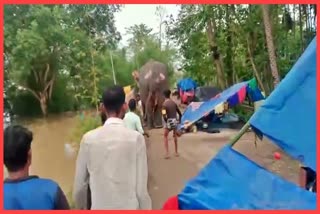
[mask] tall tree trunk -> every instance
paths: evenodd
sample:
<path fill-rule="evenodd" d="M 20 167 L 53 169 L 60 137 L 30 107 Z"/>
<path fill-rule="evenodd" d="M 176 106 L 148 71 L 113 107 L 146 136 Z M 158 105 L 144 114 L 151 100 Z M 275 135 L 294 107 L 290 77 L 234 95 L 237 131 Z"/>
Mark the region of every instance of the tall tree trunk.
<path fill-rule="evenodd" d="M 231 30 L 232 20 L 231 22 L 230 15 L 231 15 L 230 10 L 234 10 L 234 5 L 228 6 L 230 5 L 225 5 L 226 9 L 226 22 L 227 38 L 226 36 L 227 44 L 227 48 L 225 61 L 226 67 L 225 72 L 226 70 L 227 80 L 227 86 L 231 86 L 233 84 L 233 80 L 232 76 L 233 72 L 233 54 L 234 56 L 232 49 L 233 51 L 233 33 Z"/>
<path fill-rule="evenodd" d="M 274 43 L 273 39 L 272 32 L 271 24 L 269 14 L 269 5 L 261 5 L 263 14 L 263 18 L 265 31 L 266 39 L 270 64 L 271 72 L 274 79 L 274 87 L 275 87 L 279 84 L 280 80 L 279 74 L 277 66 L 275 50 Z"/>
<path fill-rule="evenodd" d="M 207 29 L 207 35 L 209 43 L 209 46 L 212 54 L 213 62 L 215 65 L 217 72 L 218 80 L 219 86 L 220 84 L 221 89 L 225 89 L 225 79 L 223 73 L 222 62 L 221 64 L 220 54 L 218 50 L 218 46 L 217 46 L 214 32 L 215 28 L 215 25 L 211 19 L 209 18 L 207 22 L 207 26 L 206 31 Z"/>
<path fill-rule="evenodd" d="M 255 77 L 261 90 L 266 93 L 266 91 L 264 87 L 263 83 L 260 76 L 255 64 L 254 61 L 253 57 L 252 52 L 249 41 L 249 38 L 247 38 L 247 45 L 249 57 L 253 70 L 254 74 Z"/>
<path fill-rule="evenodd" d="M 47 103 L 48 99 L 47 98 L 46 93 L 40 93 L 40 100 L 39 100 L 42 113 L 45 118 L 48 114 L 47 107 L 48 107 Z"/>
<path fill-rule="evenodd" d="M 300 42 L 301 52 L 303 52 L 304 48 L 304 44 L 303 39 L 304 41 L 303 36 L 303 29 L 302 14 L 302 9 L 300 4 L 298 5 L 299 11 L 299 21 L 300 37 Z"/>
<path fill-rule="evenodd" d="M 293 3 L 292 11 L 293 17 L 292 15 L 293 24 L 292 29 L 293 33 L 293 37 L 295 41 L 295 37 L 296 33 L 295 35 L 296 31 L 296 23 L 295 16 L 296 12 L 295 14 L 295 9 L 296 5 L 294 4 Z"/>

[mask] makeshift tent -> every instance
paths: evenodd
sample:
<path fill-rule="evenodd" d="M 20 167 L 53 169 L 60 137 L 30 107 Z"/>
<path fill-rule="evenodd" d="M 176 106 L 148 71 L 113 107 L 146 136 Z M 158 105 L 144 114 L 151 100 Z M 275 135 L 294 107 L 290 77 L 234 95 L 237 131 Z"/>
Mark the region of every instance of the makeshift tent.
<path fill-rule="evenodd" d="M 256 101 L 264 98 L 260 91 L 255 83 L 255 79 L 239 83 L 236 84 L 220 93 L 210 100 L 205 102 L 193 102 L 189 105 L 185 111 L 182 116 L 180 125 L 178 127 L 180 130 L 187 121 L 189 125 L 192 124 L 211 113 L 211 112 L 215 111 L 215 113 L 220 113 L 223 108 L 224 103 L 227 102 L 229 107 L 231 108 L 243 102 L 248 94 L 248 92 L 255 92 L 255 96 L 251 96 Z M 260 92 L 260 96 L 256 95 L 258 90 Z"/>
<path fill-rule="evenodd" d="M 193 90 L 197 88 L 197 84 L 193 79 L 189 78 L 183 78 L 185 79 L 181 79 L 178 83 L 177 86 L 178 90 L 186 91 Z"/>
<path fill-rule="evenodd" d="M 303 210 L 316 209 L 316 194 L 308 191 L 271 173 L 256 164 L 244 156 L 232 149 L 231 144 L 222 149 L 218 153 L 201 171 L 196 177 L 187 183 L 185 187 L 178 196 L 179 209 L 185 210 L 222 209 L 280 209 Z M 315 131 L 316 105 L 315 101 L 316 87 L 316 40 L 314 39 L 286 77 L 277 87 L 272 94 L 268 97 L 255 114 L 249 121 L 253 128 L 269 138 L 287 152 L 293 157 L 300 157 L 305 165 L 315 170 L 316 144 Z M 247 123 L 241 131 L 242 134 L 249 126 Z"/>
<path fill-rule="evenodd" d="M 180 80 L 177 85 L 177 90 L 178 88 L 179 95 L 181 99 L 181 102 L 187 104 L 194 99 L 195 94 L 195 90 L 197 87 L 197 85 L 195 81 L 190 78 L 187 78 Z"/>
<path fill-rule="evenodd" d="M 313 40 L 300 58 L 279 85 L 254 115 L 250 120 L 251 126 L 257 131 L 266 136 L 292 157 L 299 160 L 305 165 L 316 171 L 316 85 L 316 39 Z"/>
<path fill-rule="evenodd" d="M 196 177 L 187 183 L 185 187 L 178 196 L 179 209 L 186 210 L 202 210 L 207 209 L 212 210 L 241 209 L 293 209 L 297 210 L 301 209 L 305 210 L 316 209 L 316 198 L 314 193 L 305 190 L 275 175 L 251 161 L 241 154 L 234 150 L 229 146 L 225 146 L 206 167 L 204 167 Z"/>
<path fill-rule="evenodd" d="M 195 92 L 195 96 L 197 101 L 199 102 L 208 101 L 213 98 L 222 91 L 219 88 L 211 86 L 204 86 L 202 87 L 198 87 Z"/>

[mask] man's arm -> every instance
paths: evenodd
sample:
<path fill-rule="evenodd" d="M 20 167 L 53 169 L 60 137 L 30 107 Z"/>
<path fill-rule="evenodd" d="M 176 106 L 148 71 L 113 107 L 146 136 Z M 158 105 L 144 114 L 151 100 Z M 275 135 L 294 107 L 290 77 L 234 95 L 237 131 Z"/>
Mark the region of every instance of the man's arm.
<path fill-rule="evenodd" d="M 163 105 L 162 108 L 162 116 L 165 122 L 167 122 L 167 118 L 168 120 L 167 115 L 167 110 L 165 105 Z"/>
<path fill-rule="evenodd" d="M 70 208 L 67 200 L 65 195 L 59 186 L 56 194 L 56 195 L 54 207 L 54 210 L 69 210 Z"/>
<path fill-rule="evenodd" d="M 177 112 L 179 116 L 179 119 L 181 122 L 182 114 L 177 104 L 176 106 Z"/>
<path fill-rule="evenodd" d="M 137 141 L 137 164 L 136 183 L 137 181 L 136 187 L 136 191 L 137 197 L 139 204 L 139 208 L 143 210 L 151 210 L 152 208 L 151 199 L 149 195 L 147 186 L 148 180 L 148 170 L 147 159 L 146 146 L 145 141 L 142 135 L 139 135 Z"/>
<path fill-rule="evenodd" d="M 137 116 L 136 119 L 135 123 L 136 129 L 137 131 L 143 135 L 144 133 L 144 131 L 142 127 L 141 121 L 139 116 Z"/>
<path fill-rule="evenodd" d="M 73 197 L 76 209 L 87 209 L 88 207 L 88 195 L 89 181 L 89 175 L 87 167 L 87 157 L 88 159 L 87 146 L 88 146 L 85 142 L 85 137 L 83 137 L 83 139 L 80 145 L 80 149 L 78 155 L 76 166 L 75 178 L 73 190 Z"/>
<path fill-rule="evenodd" d="M 305 188 L 307 183 L 307 178 L 306 180 L 307 176 L 307 173 L 305 169 L 301 166 L 300 165 L 299 180 L 299 185 L 301 188 Z"/>

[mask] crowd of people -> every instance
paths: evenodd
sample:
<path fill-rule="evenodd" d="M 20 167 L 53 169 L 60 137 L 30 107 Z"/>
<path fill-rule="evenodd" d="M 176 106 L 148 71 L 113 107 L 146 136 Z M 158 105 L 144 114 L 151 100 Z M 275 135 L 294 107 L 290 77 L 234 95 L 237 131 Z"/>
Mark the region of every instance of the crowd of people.
<path fill-rule="evenodd" d="M 121 209 L 126 210 L 135 210 L 139 209 L 150 210 L 152 206 L 147 186 L 148 180 L 147 150 L 144 136 L 150 136 L 143 128 L 140 117 L 135 113 L 140 100 L 132 99 L 126 104 L 125 99 L 125 93 L 122 87 L 114 86 L 105 90 L 102 96 L 101 121 L 103 125 L 84 134 L 81 141 L 76 163 L 73 192 L 73 199 L 76 209 L 107 210 Z M 30 175 L 29 171 L 32 161 L 32 153 L 31 144 L 33 140 L 33 135 L 31 131 L 21 125 L 11 125 L 4 130 L 4 163 L 8 172 L 8 176 L 4 181 L 4 209 L 11 210 L 68 210 L 70 207 L 66 197 L 62 190 L 55 181 Z M 179 156 L 176 127 L 181 117 L 181 113 L 176 103 L 170 99 L 171 90 L 164 91 L 165 100 L 162 107 L 164 134 L 165 158 L 169 158 L 168 141 L 169 132 L 173 133 L 175 149 L 175 155 Z"/>

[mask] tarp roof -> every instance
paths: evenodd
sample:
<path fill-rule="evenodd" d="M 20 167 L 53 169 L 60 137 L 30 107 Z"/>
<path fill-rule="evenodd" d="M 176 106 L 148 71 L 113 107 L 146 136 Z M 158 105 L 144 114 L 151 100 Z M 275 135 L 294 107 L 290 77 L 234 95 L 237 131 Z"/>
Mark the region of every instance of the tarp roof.
<path fill-rule="evenodd" d="M 240 89 L 247 86 L 248 82 L 247 80 L 246 82 L 244 82 L 238 83 L 220 93 L 221 94 L 217 97 L 208 101 L 204 102 L 194 102 L 189 105 L 185 111 L 182 116 L 181 121 L 179 128 L 181 128 L 183 124 L 187 121 L 191 122 L 192 123 L 196 122 L 209 113 L 213 111 L 215 107 L 223 102 L 227 101 L 229 98 L 237 94 Z"/>
<path fill-rule="evenodd" d="M 197 84 L 193 79 L 189 78 L 183 78 L 185 79 L 181 79 L 178 83 L 177 86 L 184 91 L 192 90 L 193 89 L 197 88 Z"/>
<path fill-rule="evenodd" d="M 197 176 L 188 182 L 182 192 L 178 196 L 179 206 L 181 210 L 226 210 L 233 209 L 238 210 L 249 209 L 257 210 L 255 209 L 272 210 L 276 209 L 285 210 L 311 210 L 316 209 L 316 194 L 305 190 L 299 187 L 293 183 L 289 182 L 259 166 L 228 146 L 225 146 L 200 172 Z"/>
<path fill-rule="evenodd" d="M 270 139 L 292 157 L 302 161 L 302 163 L 316 171 L 316 38 L 314 38 L 305 51 L 287 75 L 280 83 L 270 96 L 266 99 L 264 103 L 249 121 L 254 128 Z"/>

